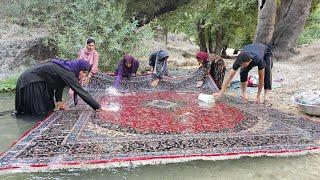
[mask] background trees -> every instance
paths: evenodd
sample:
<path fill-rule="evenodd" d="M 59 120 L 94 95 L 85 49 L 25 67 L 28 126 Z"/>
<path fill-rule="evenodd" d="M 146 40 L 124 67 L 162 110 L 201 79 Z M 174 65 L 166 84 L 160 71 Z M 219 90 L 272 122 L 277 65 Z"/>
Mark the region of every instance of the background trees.
<path fill-rule="evenodd" d="M 309 43 L 313 40 L 320 39 L 320 13 L 319 0 L 249 0 L 245 1 L 239 0 L 152 0 L 148 1 L 140 0 L 92 0 L 67 0 L 63 1 L 57 0 L 15 0 L 13 1 L 0 1 L 2 9 L 0 13 L 1 18 L 27 27 L 42 27 L 47 28 L 50 34 L 44 43 L 57 49 L 57 56 L 71 59 L 76 58 L 77 51 L 84 46 L 85 41 L 88 36 L 93 36 L 97 42 L 97 48 L 101 55 L 101 66 L 114 66 L 116 61 L 125 53 L 131 53 L 136 56 L 147 56 L 147 49 L 144 42 L 152 38 L 154 28 L 161 26 L 165 32 L 184 32 L 191 41 L 199 45 L 200 50 L 222 55 L 226 57 L 225 51 L 228 46 L 237 49 L 248 43 L 255 42 L 271 43 L 274 47 L 275 58 L 285 59 L 294 53 L 294 49 L 298 43 Z"/>

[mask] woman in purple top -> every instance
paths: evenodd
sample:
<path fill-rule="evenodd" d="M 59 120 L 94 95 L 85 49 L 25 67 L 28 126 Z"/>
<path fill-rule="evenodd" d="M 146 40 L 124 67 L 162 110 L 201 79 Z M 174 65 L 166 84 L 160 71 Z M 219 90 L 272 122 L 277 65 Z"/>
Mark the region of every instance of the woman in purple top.
<path fill-rule="evenodd" d="M 137 71 L 139 67 L 139 61 L 137 60 L 133 57 L 129 55 L 125 55 L 119 62 L 117 68 L 115 72 L 116 78 L 116 82 L 115 80 L 114 86 L 115 88 L 119 88 L 121 83 L 121 81 L 123 77 L 127 77 L 129 79 L 132 77 L 130 76 L 135 76 Z"/>

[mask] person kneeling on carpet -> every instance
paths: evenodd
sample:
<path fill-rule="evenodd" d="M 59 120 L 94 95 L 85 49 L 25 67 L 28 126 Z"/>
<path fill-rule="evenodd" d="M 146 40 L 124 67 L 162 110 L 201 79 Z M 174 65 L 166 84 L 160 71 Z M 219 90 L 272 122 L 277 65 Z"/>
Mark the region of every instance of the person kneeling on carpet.
<path fill-rule="evenodd" d="M 136 76 L 137 71 L 139 67 L 139 61 L 137 60 L 133 57 L 129 55 L 125 55 L 119 62 L 117 68 L 115 72 L 116 78 L 114 85 L 114 87 L 118 89 L 120 87 L 121 81 L 123 77 L 127 77 L 129 80 L 132 76 Z"/>
<path fill-rule="evenodd" d="M 151 72 L 149 73 L 152 73 L 154 77 L 153 81 L 151 82 L 151 86 L 156 87 L 163 75 L 168 75 L 167 60 L 169 56 L 168 52 L 164 50 L 160 50 L 155 52 L 154 52 L 150 55 L 149 60 L 149 65 L 151 68 Z"/>
<path fill-rule="evenodd" d="M 272 48 L 269 44 L 255 43 L 244 46 L 242 52 L 238 56 L 234 63 L 232 68 L 229 73 L 228 76 L 222 86 L 220 92 L 213 94 L 216 97 L 221 97 L 226 90 L 235 75 L 237 70 L 241 68 L 240 72 L 241 90 L 241 97 L 246 101 L 248 101 L 248 95 L 246 91 L 248 73 L 253 67 L 258 66 L 258 73 L 259 77 L 258 90 L 256 97 L 255 102 L 259 104 L 260 102 L 260 96 L 263 85 L 265 90 L 264 97 L 264 101 L 265 105 L 269 106 L 273 105 L 268 101 L 268 95 L 271 90 L 272 80 L 271 72 L 272 66 Z"/>
<path fill-rule="evenodd" d="M 74 92 L 74 103 L 77 104 L 77 94 L 89 105 L 96 110 L 100 110 L 101 108 L 100 104 L 87 92 L 83 89 L 78 80 L 84 79 L 90 70 L 89 62 L 85 60 L 67 60 L 55 59 L 36 66 L 24 72 L 19 78 L 17 82 L 16 87 L 15 109 L 17 114 L 33 114 L 42 115 L 53 111 L 56 107 L 61 110 L 67 109 L 62 102 L 62 95 L 64 87 L 69 86 Z"/>
<path fill-rule="evenodd" d="M 209 73 L 220 90 L 223 82 L 226 69 L 225 64 L 223 60 L 220 56 L 213 54 L 209 54 L 206 52 L 198 52 L 196 55 L 196 59 L 197 59 L 200 66 L 199 68 L 204 68 L 206 73 L 205 75 L 206 77 Z M 197 82 L 197 87 L 201 87 L 203 84 L 205 78 L 204 76 L 203 80 Z"/>

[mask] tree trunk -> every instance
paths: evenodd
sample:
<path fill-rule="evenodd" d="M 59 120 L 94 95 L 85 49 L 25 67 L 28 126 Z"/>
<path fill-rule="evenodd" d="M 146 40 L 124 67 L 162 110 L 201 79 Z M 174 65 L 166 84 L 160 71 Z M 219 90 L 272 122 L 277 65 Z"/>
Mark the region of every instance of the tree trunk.
<path fill-rule="evenodd" d="M 305 23 L 309 14 L 310 9 L 312 0 L 281 0 L 281 3 L 277 13 L 277 20 L 275 28 L 271 42 L 274 48 L 274 56 L 279 59 L 285 59 L 289 57 L 294 52 L 293 49 L 296 43 L 296 41 L 302 31 L 303 31 Z"/>
<path fill-rule="evenodd" d="M 223 47 L 221 54 L 222 59 L 223 58 L 228 59 L 231 58 L 227 55 L 226 51 L 228 47 L 228 43 L 226 43 Z"/>
<path fill-rule="evenodd" d="M 209 53 L 213 53 L 213 44 L 212 31 L 211 33 L 212 28 L 210 25 L 207 29 L 207 39 L 206 37 L 208 46 Z"/>
<path fill-rule="evenodd" d="M 220 26 L 216 32 L 216 41 L 214 51 L 213 53 L 219 55 L 220 55 L 223 47 L 224 31 L 223 27 Z"/>
<path fill-rule="evenodd" d="M 258 19 L 255 37 L 253 42 L 269 43 L 272 37 L 272 35 L 274 31 L 275 22 L 276 14 L 276 0 L 259 0 L 259 4 Z"/>
<path fill-rule="evenodd" d="M 204 26 L 205 24 L 205 20 L 201 19 L 199 20 L 198 20 L 197 24 L 197 28 L 199 41 L 200 51 L 207 52 L 206 41 L 205 30 Z"/>

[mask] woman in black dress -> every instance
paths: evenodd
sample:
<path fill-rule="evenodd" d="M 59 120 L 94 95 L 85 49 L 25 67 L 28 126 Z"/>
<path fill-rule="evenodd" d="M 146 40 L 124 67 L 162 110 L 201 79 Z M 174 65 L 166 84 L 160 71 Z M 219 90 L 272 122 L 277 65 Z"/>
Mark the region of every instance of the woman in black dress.
<path fill-rule="evenodd" d="M 64 87 L 68 86 L 75 92 L 74 94 L 75 106 L 77 103 L 77 94 L 89 105 L 95 110 L 99 110 L 101 107 L 97 101 L 93 99 L 91 95 L 83 89 L 79 83 L 79 80 L 85 77 L 87 72 L 90 70 L 90 66 L 88 62 L 84 60 L 64 60 L 56 59 L 49 62 L 44 63 L 25 71 L 19 78 L 17 82 L 16 88 L 16 92 L 15 107 L 17 114 L 46 114 L 54 110 L 56 101 L 58 108 L 63 110 L 66 109 L 62 101 L 62 95 Z"/>

